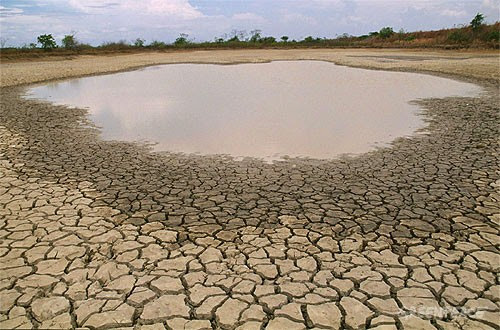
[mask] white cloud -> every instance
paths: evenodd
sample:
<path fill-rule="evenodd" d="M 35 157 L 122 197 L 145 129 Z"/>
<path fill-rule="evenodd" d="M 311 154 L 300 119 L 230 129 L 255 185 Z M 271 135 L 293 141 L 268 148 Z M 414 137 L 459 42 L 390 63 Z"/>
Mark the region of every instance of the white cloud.
<path fill-rule="evenodd" d="M 500 7 L 500 1 L 498 0 L 483 0 L 482 3 L 481 7 L 491 9 L 495 9 L 498 11 Z"/>
<path fill-rule="evenodd" d="M 23 10 L 19 8 L 8 8 L 0 5 L 0 15 L 2 16 L 6 16 L 15 15 L 23 13 Z"/>
<path fill-rule="evenodd" d="M 35 26 L 36 25 L 46 24 L 47 25 L 54 22 L 55 21 L 51 18 L 41 16 L 31 15 L 17 15 L 13 16 L 4 16 L 0 17 L 0 22 L 5 23 L 9 23 L 21 25 L 26 25 L 26 28 L 29 29 L 31 25 Z"/>
<path fill-rule="evenodd" d="M 297 23 L 313 25 L 317 25 L 319 23 L 312 17 L 297 13 L 287 13 L 282 16 L 282 21 L 286 23 Z"/>
<path fill-rule="evenodd" d="M 69 5 L 74 8 L 81 11 L 86 12 L 90 12 L 94 10 L 105 8 L 111 4 L 113 4 L 111 2 L 99 0 L 69 0 Z"/>
<path fill-rule="evenodd" d="M 238 13 L 233 15 L 232 18 L 233 19 L 238 20 L 257 21 L 264 21 L 266 20 L 262 17 L 256 14 L 248 12 L 244 13 Z"/>
<path fill-rule="evenodd" d="M 343 0 L 308 0 L 306 1 L 302 4 L 308 7 L 313 7 L 326 9 L 327 8 L 338 7 L 344 5 L 345 1 Z"/>
<path fill-rule="evenodd" d="M 445 9 L 440 12 L 440 15 L 444 16 L 455 17 L 460 17 L 467 16 L 467 12 L 464 10 L 455 10 Z"/>
<path fill-rule="evenodd" d="M 96 13 L 107 9 L 115 11 L 118 9 L 135 12 L 138 14 L 148 14 L 164 16 L 170 16 L 183 19 L 190 19 L 199 18 L 204 16 L 201 12 L 190 4 L 188 0 L 131 0 L 113 1 L 91 0 L 70 0 L 69 3 L 72 7 L 84 12 Z"/>
<path fill-rule="evenodd" d="M 137 10 L 144 10 L 148 12 L 148 13 L 161 15 L 174 16 L 186 19 L 190 19 L 199 18 L 204 16 L 201 12 L 190 4 L 188 0 L 130 0 L 125 2 L 125 7 L 131 8 Z"/>

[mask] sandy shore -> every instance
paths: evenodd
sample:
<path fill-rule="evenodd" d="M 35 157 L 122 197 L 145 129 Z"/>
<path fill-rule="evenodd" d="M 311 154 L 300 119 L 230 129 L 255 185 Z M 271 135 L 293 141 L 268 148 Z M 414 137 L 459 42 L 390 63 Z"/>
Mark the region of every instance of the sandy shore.
<path fill-rule="evenodd" d="M 163 329 L 496 329 L 500 323 L 499 248 L 500 200 L 499 149 L 498 56 L 490 54 L 347 50 L 337 51 L 244 51 L 133 55 L 114 57 L 82 57 L 74 60 L 1 64 L 0 113 L 0 329 L 20 328 Z M 224 157 L 153 153 L 145 146 L 119 141 L 103 141 L 83 111 L 21 98 L 22 87 L 6 87 L 39 81 L 121 70 L 152 64 L 194 61 L 219 63 L 307 58 L 328 60 L 344 64 L 402 70 L 430 71 L 474 80 L 486 89 L 479 98 L 460 97 L 419 101 L 427 124 L 426 134 L 396 139 L 391 146 L 354 157 L 320 161 L 295 159 L 270 165 L 258 160 L 234 161 Z"/>
<path fill-rule="evenodd" d="M 355 67 L 371 68 L 389 70 L 398 70 L 428 72 L 453 75 L 492 81 L 500 81 L 499 58 L 498 51 L 458 51 L 454 52 L 444 51 L 373 50 L 344 50 L 340 49 L 330 50 L 316 50 L 234 50 L 212 51 L 194 51 L 163 53 L 149 53 L 113 56 L 80 56 L 70 59 L 8 63 L 0 63 L 0 86 L 3 87 L 64 78 L 125 70 L 156 64 L 179 63 L 187 62 L 198 63 L 240 63 L 263 62 L 275 60 L 322 60 Z"/>

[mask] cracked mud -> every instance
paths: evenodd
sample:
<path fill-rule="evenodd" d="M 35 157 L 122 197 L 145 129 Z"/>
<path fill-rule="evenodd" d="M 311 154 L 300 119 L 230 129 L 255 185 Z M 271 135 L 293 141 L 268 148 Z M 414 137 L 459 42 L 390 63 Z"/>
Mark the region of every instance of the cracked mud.
<path fill-rule="evenodd" d="M 292 160 L 269 165 L 255 160 L 233 161 L 228 158 L 152 153 L 147 147 L 123 142 L 102 141 L 82 111 L 20 98 L 21 88 L 1 88 L 0 118 L 0 328 L 72 328 L 105 329 L 109 328 L 152 329 L 361 329 L 495 329 L 500 322 L 498 272 L 500 267 L 498 245 L 499 202 L 498 107 L 498 88 L 485 82 L 486 94 L 477 98 L 452 98 L 421 101 L 428 124 L 427 133 L 396 140 L 392 146 L 355 157 L 328 161 Z"/>

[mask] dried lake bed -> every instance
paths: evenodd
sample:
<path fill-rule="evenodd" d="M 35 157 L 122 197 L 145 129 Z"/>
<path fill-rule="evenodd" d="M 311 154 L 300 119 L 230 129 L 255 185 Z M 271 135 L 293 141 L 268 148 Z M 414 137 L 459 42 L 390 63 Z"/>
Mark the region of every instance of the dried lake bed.
<path fill-rule="evenodd" d="M 0 328 L 29 327 L 49 328 L 82 326 L 92 329 L 116 327 L 192 329 L 221 328 L 225 329 L 340 328 L 419 329 L 494 329 L 499 322 L 498 249 L 499 194 L 498 155 L 498 83 L 483 75 L 491 57 L 471 54 L 468 68 L 447 58 L 441 67 L 460 67 L 460 76 L 469 76 L 484 89 L 480 95 L 420 100 L 427 133 L 394 140 L 390 146 L 353 157 L 330 160 L 290 160 L 273 164 L 251 159 L 236 162 L 226 157 L 153 153 L 146 145 L 102 139 L 85 111 L 22 98 L 23 88 L 2 86 L 0 104 L 0 212 L 1 220 Z M 412 61 L 404 62 L 405 52 L 399 52 L 393 67 L 412 71 L 417 56 L 438 58 L 435 53 L 409 54 Z M 223 58 L 241 61 L 242 54 L 213 52 L 211 60 Z M 316 53 L 289 53 L 276 59 L 311 59 Z M 343 57 L 337 51 L 317 51 L 317 59 Z M 438 67 L 439 61 L 424 59 L 418 65 L 424 70 Z M 15 74 L 1 82 L 24 81 L 30 77 Z M 184 58 L 211 57 L 210 53 L 184 54 Z M 383 54 L 351 51 L 348 56 Z M 167 59 L 180 55 L 164 54 Z"/>

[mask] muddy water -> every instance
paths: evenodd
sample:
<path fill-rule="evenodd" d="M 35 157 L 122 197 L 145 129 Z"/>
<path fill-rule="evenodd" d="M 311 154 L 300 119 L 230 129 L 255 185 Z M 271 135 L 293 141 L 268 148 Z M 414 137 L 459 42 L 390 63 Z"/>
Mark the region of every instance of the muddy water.
<path fill-rule="evenodd" d="M 76 79 L 33 87 L 27 90 L 27 97 L 48 100 L 58 104 L 88 108 L 92 120 L 101 127 L 103 139 L 154 142 L 157 151 L 211 154 L 227 154 L 237 157 L 249 156 L 271 160 L 287 155 L 293 157 L 332 158 L 345 153 L 362 153 L 389 142 L 400 136 L 409 135 L 424 124 L 418 115 L 419 107 L 408 102 L 421 98 L 456 96 L 474 96 L 480 92 L 480 86 L 427 75 L 411 73 L 376 71 L 337 66 L 331 63 L 315 61 L 289 61 L 260 64 L 225 65 L 181 64 L 158 66 L 130 72 Z"/>

